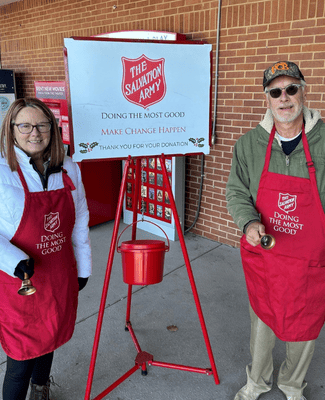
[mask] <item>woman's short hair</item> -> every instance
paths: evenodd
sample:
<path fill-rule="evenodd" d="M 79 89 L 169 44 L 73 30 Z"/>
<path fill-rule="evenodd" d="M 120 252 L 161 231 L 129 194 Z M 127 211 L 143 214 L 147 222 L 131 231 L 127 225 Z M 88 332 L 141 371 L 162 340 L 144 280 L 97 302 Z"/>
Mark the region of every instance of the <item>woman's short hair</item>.
<path fill-rule="evenodd" d="M 54 115 L 50 109 L 41 101 L 35 98 L 21 98 L 23 99 L 18 99 L 12 103 L 3 121 L 0 136 L 0 151 L 2 156 L 5 157 L 12 171 L 17 171 L 18 164 L 14 148 L 15 144 L 14 131 L 14 123 L 19 112 L 24 108 L 29 107 L 37 109 L 44 113 L 44 114 L 51 124 L 51 138 L 48 147 L 45 149 L 43 157 L 44 161 L 50 160 L 49 167 L 55 167 L 59 166 L 63 163 L 64 155 L 64 149 L 59 128 Z"/>

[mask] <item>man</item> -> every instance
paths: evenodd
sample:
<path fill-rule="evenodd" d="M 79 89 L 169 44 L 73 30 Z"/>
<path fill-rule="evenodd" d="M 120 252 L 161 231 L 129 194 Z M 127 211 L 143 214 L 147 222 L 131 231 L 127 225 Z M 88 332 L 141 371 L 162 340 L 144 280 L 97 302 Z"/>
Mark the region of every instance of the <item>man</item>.
<path fill-rule="evenodd" d="M 314 341 L 318 336 L 325 319 L 325 212 L 325 126 L 318 112 L 304 106 L 306 99 L 306 82 L 298 66 L 291 62 L 285 61 L 276 63 L 264 71 L 263 85 L 268 109 L 262 122 L 239 139 L 235 145 L 232 166 L 226 190 L 227 207 L 235 222 L 244 233 L 241 242 L 241 254 L 250 304 L 251 330 L 251 349 L 252 362 L 246 367 L 247 383 L 236 395 L 234 400 L 256 400 L 262 394 L 272 389 L 273 370 L 272 352 L 276 337 L 286 342 L 286 357 L 278 373 L 277 384 L 288 400 L 306 400 L 302 393 L 306 385 L 304 379 L 314 351 Z M 276 241 L 273 248 L 265 249 L 260 245 L 261 237 L 266 233 L 272 235 Z"/>

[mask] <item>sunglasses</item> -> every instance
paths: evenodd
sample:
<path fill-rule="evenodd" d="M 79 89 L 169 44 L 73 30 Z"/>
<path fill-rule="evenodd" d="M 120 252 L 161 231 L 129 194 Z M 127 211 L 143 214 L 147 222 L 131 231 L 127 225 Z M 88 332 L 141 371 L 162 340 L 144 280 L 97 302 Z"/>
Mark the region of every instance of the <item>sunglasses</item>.
<path fill-rule="evenodd" d="M 279 98 L 281 95 L 283 90 L 285 90 L 287 95 L 292 96 L 296 95 L 296 92 L 297 94 L 299 88 L 303 86 L 304 85 L 298 84 L 291 84 L 283 88 L 273 88 L 269 90 L 265 90 L 265 93 L 270 93 L 270 96 L 273 98 Z"/>

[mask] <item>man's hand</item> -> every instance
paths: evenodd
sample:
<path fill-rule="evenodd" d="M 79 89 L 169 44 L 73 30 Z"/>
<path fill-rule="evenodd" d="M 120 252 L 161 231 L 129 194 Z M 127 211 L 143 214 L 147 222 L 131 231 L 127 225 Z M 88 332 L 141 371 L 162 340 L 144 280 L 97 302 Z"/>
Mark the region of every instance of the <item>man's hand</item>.
<path fill-rule="evenodd" d="M 257 221 L 250 223 L 246 229 L 246 239 L 249 244 L 253 246 L 256 246 L 260 244 L 261 237 L 265 234 L 265 226 L 261 223 Z"/>

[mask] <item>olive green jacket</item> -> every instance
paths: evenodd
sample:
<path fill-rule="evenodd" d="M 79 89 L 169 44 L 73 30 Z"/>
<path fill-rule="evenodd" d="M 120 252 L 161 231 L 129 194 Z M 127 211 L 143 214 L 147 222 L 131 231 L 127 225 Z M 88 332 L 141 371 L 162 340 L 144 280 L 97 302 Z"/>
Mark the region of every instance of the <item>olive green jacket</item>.
<path fill-rule="evenodd" d="M 255 207 L 258 188 L 260 179 L 264 164 L 269 135 L 273 126 L 273 118 L 270 110 L 268 110 L 262 122 L 257 127 L 243 135 L 235 144 L 233 155 L 232 165 L 226 188 L 226 192 L 227 208 L 237 226 L 243 231 L 245 226 L 248 222 L 260 219 Z M 316 175 L 319 193 L 325 210 L 325 126 L 318 111 L 312 110 L 304 107 L 305 132 L 306 132 L 311 154 L 316 170 Z M 301 140 L 292 153 L 288 156 L 282 151 L 281 142 L 276 133 L 272 146 L 272 150 L 269 171 L 282 174 L 307 178 L 309 177 L 303 145 Z"/>

